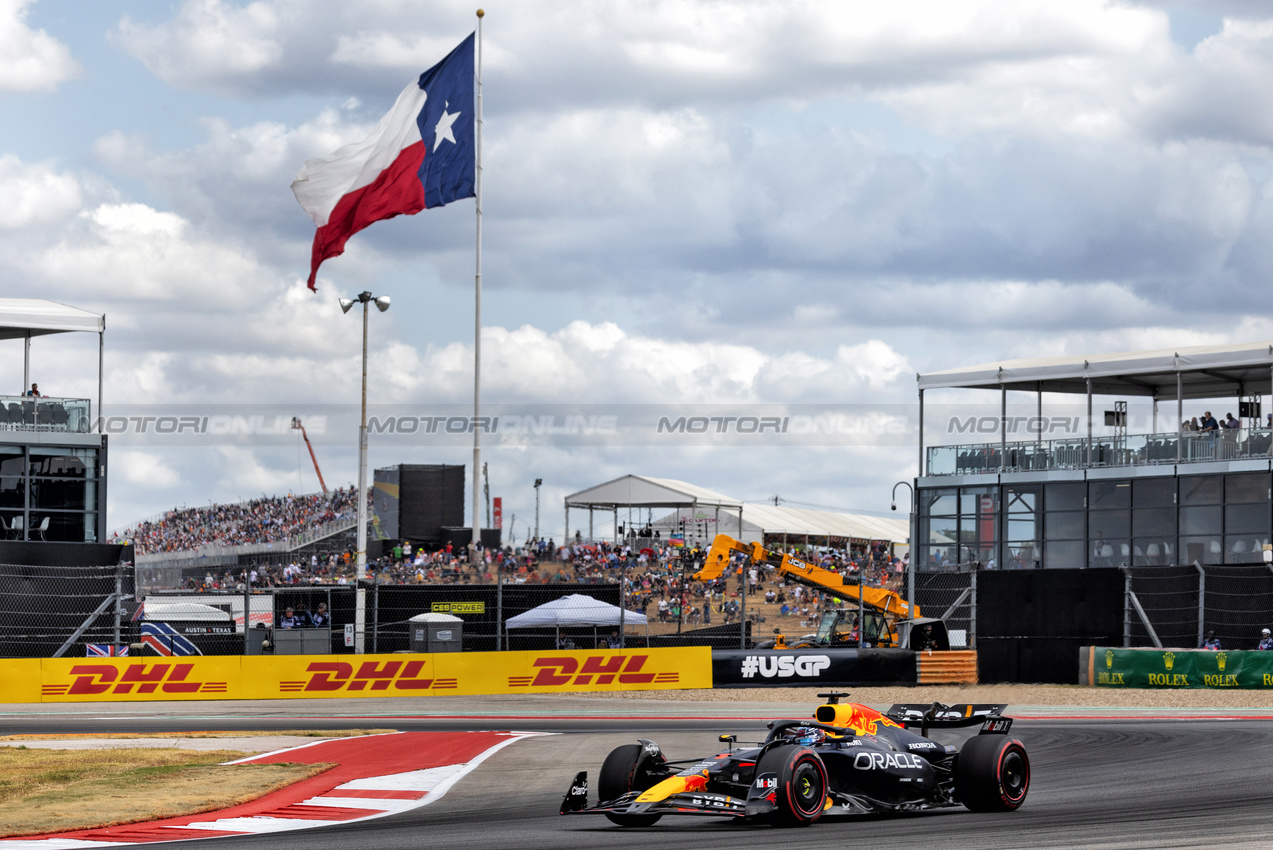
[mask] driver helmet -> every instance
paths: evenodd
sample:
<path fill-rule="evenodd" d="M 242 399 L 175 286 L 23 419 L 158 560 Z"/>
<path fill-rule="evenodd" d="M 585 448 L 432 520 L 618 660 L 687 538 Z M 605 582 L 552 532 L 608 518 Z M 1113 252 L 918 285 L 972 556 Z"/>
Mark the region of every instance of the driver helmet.
<path fill-rule="evenodd" d="M 796 740 L 797 744 L 808 746 L 819 744 L 826 740 L 826 731 L 816 728 L 806 728 L 801 730 Z"/>

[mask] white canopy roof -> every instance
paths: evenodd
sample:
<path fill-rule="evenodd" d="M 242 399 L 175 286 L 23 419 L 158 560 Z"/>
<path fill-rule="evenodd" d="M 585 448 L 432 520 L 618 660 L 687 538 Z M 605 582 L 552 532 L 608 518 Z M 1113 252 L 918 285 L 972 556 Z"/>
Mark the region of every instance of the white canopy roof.
<path fill-rule="evenodd" d="M 885 540 L 897 543 L 907 543 L 909 536 L 909 521 L 906 517 L 896 518 L 837 512 L 759 503 L 749 503 L 743 508 L 744 523 L 758 525 L 766 534 L 811 535 L 817 536 L 826 535 L 867 540 Z"/>
<path fill-rule="evenodd" d="M 1050 358 L 1010 360 L 917 375 L 919 389 L 958 388 L 981 388 L 1070 393 L 1086 393 L 1089 378 L 1094 393 L 1110 395 L 1137 395 L 1176 399 L 1177 372 L 1181 377 L 1184 398 L 1211 398 L 1237 395 L 1240 391 L 1252 394 L 1268 393 L 1273 385 L 1273 340 L 1249 343 Z"/>
<path fill-rule="evenodd" d="M 220 608 L 196 602 L 165 602 L 147 601 L 144 607 L 143 619 L 154 621 L 167 620 L 190 621 L 211 621 L 215 622 L 228 621 L 232 618 L 230 613 Z"/>
<path fill-rule="evenodd" d="M 555 626 L 619 626 L 620 607 L 582 594 L 571 594 L 543 604 L 518 615 L 508 618 L 505 623 L 506 628 L 525 628 Z M 646 615 L 627 610 L 624 615 L 625 624 L 641 625 L 647 624 Z"/>
<path fill-rule="evenodd" d="M 904 544 L 909 540 L 909 522 L 906 517 L 896 518 L 773 505 L 768 503 L 746 503 L 743 509 L 743 532 L 741 536 L 745 541 L 760 541 L 765 534 L 786 534 L 796 539 L 807 535 L 815 539 L 826 536 L 883 541 Z M 708 529 L 709 538 L 718 532 L 738 537 L 736 513 L 719 517 L 719 528 Z M 670 514 L 655 521 L 654 526 L 666 532 L 677 528 L 680 515 Z"/>
<path fill-rule="evenodd" d="M 678 480 L 657 478 L 635 475 L 628 475 L 567 496 L 565 502 L 567 508 L 668 507 L 690 506 L 694 505 L 727 507 L 736 509 L 742 502 L 725 495 Z"/>
<path fill-rule="evenodd" d="M 91 312 L 50 301 L 40 299 L 0 298 L 0 339 L 9 339 L 65 332 L 104 332 L 105 316 Z"/>
<path fill-rule="evenodd" d="M 409 618 L 408 622 L 415 623 L 430 623 L 453 624 L 464 623 L 463 619 L 457 616 L 438 612 L 440 613 L 422 613 Z"/>

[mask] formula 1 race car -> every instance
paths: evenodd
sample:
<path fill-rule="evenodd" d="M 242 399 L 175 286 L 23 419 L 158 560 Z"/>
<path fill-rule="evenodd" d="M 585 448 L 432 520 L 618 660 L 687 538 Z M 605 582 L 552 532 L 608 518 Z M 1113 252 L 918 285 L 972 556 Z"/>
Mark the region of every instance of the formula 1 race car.
<path fill-rule="evenodd" d="M 818 694 L 826 703 L 818 707 L 812 720 L 776 720 L 768 724 L 769 733 L 761 744 L 736 746 L 736 735 L 720 735 L 727 750 L 702 759 L 668 761 L 657 744 L 648 740 L 614 749 L 604 761 L 598 779 L 599 803 L 589 808 L 587 771 L 578 773 L 563 801 L 561 814 L 602 814 L 620 826 L 649 826 L 666 814 L 712 815 L 787 825 L 808 825 L 824 815 L 909 811 L 960 805 L 979 812 L 1010 812 L 1023 805 L 1030 783 L 1029 759 L 1022 743 L 1008 735 L 1013 719 L 1001 715 L 1006 705 L 893 705 L 885 714 L 859 704 L 839 702 L 846 694 Z M 927 737 L 929 730 L 976 726 L 982 728 L 960 748 L 940 744 Z"/>

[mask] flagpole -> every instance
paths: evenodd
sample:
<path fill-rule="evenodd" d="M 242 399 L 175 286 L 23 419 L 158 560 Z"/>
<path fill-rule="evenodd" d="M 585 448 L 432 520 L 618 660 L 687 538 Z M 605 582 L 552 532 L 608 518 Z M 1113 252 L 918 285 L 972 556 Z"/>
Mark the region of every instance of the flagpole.
<path fill-rule="evenodd" d="M 474 415 L 473 420 L 474 445 L 470 560 L 477 570 L 480 578 L 483 564 L 478 562 L 478 545 L 480 541 L 479 484 L 481 465 L 480 436 L 481 432 L 480 405 L 481 343 L 482 255 L 482 175 L 481 152 L 482 118 L 482 87 L 481 64 L 482 27 L 483 9 L 478 9 L 476 72 L 477 97 L 475 139 L 476 252 L 475 295 Z"/>

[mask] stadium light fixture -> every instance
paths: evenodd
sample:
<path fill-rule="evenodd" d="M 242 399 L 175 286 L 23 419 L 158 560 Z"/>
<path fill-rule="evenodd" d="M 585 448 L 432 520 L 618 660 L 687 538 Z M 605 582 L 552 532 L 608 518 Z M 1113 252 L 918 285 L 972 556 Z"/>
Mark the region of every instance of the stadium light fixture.
<path fill-rule="evenodd" d="M 360 581 L 367 578 L 366 563 L 367 490 L 366 483 L 367 439 L 367 371 L 368 349 L 368 304 L 374 302 L 381 313 L 390 307 L 389 296 L 374 296 L 370 291 L 363 291 L 354 299 L 340 299 L 339 303 L 343 313 L 348 313 L 355 303 L 361 303 L 363 307 L 361 379 L 361 413 L 359 433 L 359 461 L 358 482 L 356 578 Z M 357 591 L 355 645 L 355 653 L 360 654 L 364 653 L 364 641 L 366 617 L 365 589 L 359 586 Z"/>
<path fill-rule="evenodd" d="M 534 536 L 537 545 L 539 537 L 539 508 L 540 504 L 539 500 L 540 492 L 540 488 L 543 482 L 541 478 L 535 478 L 534 485 L 536 502 L 535 525 L 535 532 Z"/>

